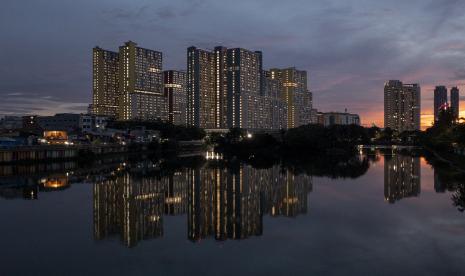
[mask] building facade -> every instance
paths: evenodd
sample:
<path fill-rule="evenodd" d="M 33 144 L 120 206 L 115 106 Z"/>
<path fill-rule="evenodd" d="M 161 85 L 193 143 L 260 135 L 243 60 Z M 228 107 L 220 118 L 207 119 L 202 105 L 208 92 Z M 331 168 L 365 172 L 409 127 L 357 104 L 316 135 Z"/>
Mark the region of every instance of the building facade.
<path fill-rule="evenodd" d="M 281 100 L 285 102 L 287 106 L 287 113 L 288 111 L 287 120 L 288 120 L 287 124 L 288 128 L 292 128 L 311 123 L 312 95 L 310 91 L 308 91 L 307 84 L 307 72 L 291 67 L 292 68 L 278 69 L 271 69 L 270 72 L 271 78 L 280 80 L 282 84 L 282 88 L 280 94 Z"/>
<path fill-rule="evenodd" d="M 446 87 L 444 86 L 436 86 L 434 92 L 434 120 L 438 122 L 440 112 L 448 108 L 448 99 L 447 94 L 448 92 Z"/>
<path fill-rule="evenodd" d="M 344 113 L 340 112 L 330 112 L 326 113 L 320 112 L 317 115 L 318 120 L 317 118 L 318 124 L 320 124 L 325 126 L 340 125 L 360 125 L 360 118 L 358 114 L 352 114 L 345 112 Z"/>
<path fill-rule="evenodd" d="M 140 120 L 144 121 L 159 120 L 167 120 L 167 102 L 164 96 L 162 64 L 162 53 L 157 51 L 137 47 L 136 43 L 129 41 L 125 45 L 120 47 L 119 92 L 120 96 L 119 105 L 119 120 Z"/>
<path fill-rule="evenodd" d="M 247 50 L 241 48 L 227 49 L 227 66 L 228 70 L 227 81 L 227 119 L 228 127 L 251 129 L 259 128 L 260 123 L 259 114 L 259 107 L 261 87 L 262 61 L 262 53 Z"/>
<path fill-rule="evenodd" d="M 450 91 L 450 106 L 455 119 L 459 119 L 460 105 L 459 106 L 460 101 L 459 91 L 458 87 L 452 87 Z"/>
<path fill-rule="evenodd" d="M 390 80 L 385 83 L 384 88 L 384 126 L 400 132 L 418 130 L 420 129 L 420 119 L 421 103 L 420 99 L 421 95 L 421 89 L 419 84 L 404 84 L 398 80 Z"/>
<path fill-rule="evenodd" d="M 118 116 L 119 92 L 119 53 L 105 50 L 98 47 L 93 48 L 93 90 L 92 113 L 98 115 L 107 116 L 115 118 Z"/>
<path fill-rule="evenodd" d="M 66 113 L 61 113 L 51 116 L 39 116 L 36 118 L 37 122 L 41 129 L 45 130 L 54 131 L 68 131 L 66 132 L 80 131 L 81 114 Z"/>
<path fill-rule="evenodd" d="M 312 123 L 312 95 L 307 89 L 307 76 L 305 71 L 299 71 L 294 68 L 282 69 L 263 70 L 262 59 L 262 52 L 237 48 L 228 49 L 219 45 L 212 51 L 204 50 L 193 47 L 188 48 L 187 53 L 188 62 L 187 77 L 187 110 L 188 124 L 207 129 L 223 129 L 236 127 L 246 129 L 283 129 Z"/>
<path fill-rule="evenodd" d="M 209 129 L 220 128 L 221 109 L 219 108 L 220 104 L 217 100 L 219 97 L 215 84 L 216 64 L 213 52 L 196 48 L 197 47 L 191 47 L 187 49 L 187 112 L 188 124 L 197 127 Z"/>
<path fill-rule="evenodd" d="M 185 72 L 181 71 L 167 70 L 169 71 L 164 71 L 164 93 L 167 100 L 168 108 L 168 121 L 176 125 L 187 125 L 187 96 L 186 85 L 187 81 Z"/>
<path fill-rule="evenodd" d="M 167 104 L 167 100 L 164 94 L 162 64 L 162 53 L 157 51 L 142 48 L 138 47 L 136 43 L 129 41 L 119 48 L 119 52 L 111 52 L 97 47 L 93 49 L 93 93 L 92 114 L 117 118 L 119 120 L 168 120 Z"/>
<path fill-rule="evenodd" d="M 262 52 L 255 52 L 240 48 L 228 49 L 219 45 L 212 51 L 191 47 L 187 49 L 187 107 L 188 124 L 207 129 L 215 129 L 236 127 L 245 128 L 257 128 L 260 124 L 256 113 L 263 104 L 259 98 L 262 87 Z"/>
<path fill-rule="evenodd" d="M 384 167 L 384 188 L 385 200 L 391 204 L 404 198 L 419 196 L 421 191 L 421 174 L 420 159 L 421 158 L 398 154 L 392 154 L 394 155 L 385 158 Z"/>

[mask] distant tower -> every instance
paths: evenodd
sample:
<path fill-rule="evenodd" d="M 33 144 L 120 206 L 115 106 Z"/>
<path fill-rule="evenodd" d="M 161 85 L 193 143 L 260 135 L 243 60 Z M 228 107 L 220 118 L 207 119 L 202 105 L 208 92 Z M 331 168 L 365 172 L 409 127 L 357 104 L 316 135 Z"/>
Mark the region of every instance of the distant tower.
<path fill-rule="evenodd" d="M 384 88 L 384 126 L 400 132 L 407 131 L 418 130 L 420 129 L 421 93 L 421 89 L 419 84 L 404 84 L 400 81 L 396 80 L 390 80 L 385 83 Z"/>
<path fill-rule="evenodd" d="M 435 90 L 434 91 L 434 120 L 438 122 L 440 111 L 448 108 L 447 89 L 445 86 L 436 86 Z"/>
<path fill-rule="evenodd" d="M 167 120 L 166 99 L 164 95 L 162 63 L 162 53 L 157 51 L 137 47 L 136 43 L 130 41 L 119 47 L 119 105 L 118 120 L 157 120 L 155 119 Z"/>
<path fill-rule="evenodd" d="M 459 91 L 458 87 L 452 87 L 450 91 L 450 95 L 451 107 L 454 117 L 454 118 L 458 119 L 459 117 L 459 113 L 460 109 L 459 104 Z"/>
<path fill-rule="evenodd" d="M 104 50 L 96 46 L 93 50 L 93 98 L 92 102 L 91 113 L 98 115 L 109 116 L 115 118 L 118 116 L 119 90 L 119 54 L 115 52 Z"/>
<path fill-rule="evenodd" d="M 164 72 L 164 92 L 167 99 L 168 105 L 168 121 L 176 125 L 187 125 L 187 103 L 186 80 L 186 72 L 182 71 L 169 70 Z"/>

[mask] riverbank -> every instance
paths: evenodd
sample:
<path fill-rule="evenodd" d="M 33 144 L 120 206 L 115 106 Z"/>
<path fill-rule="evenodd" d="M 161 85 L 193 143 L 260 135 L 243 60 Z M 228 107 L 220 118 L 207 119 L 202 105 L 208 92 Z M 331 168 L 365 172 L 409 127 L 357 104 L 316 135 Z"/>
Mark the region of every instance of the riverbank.
<path fill-rule="evenodd" d="M 173 155 L 180 153 L 187 154 L 204 149 L 204 144 L 184 142 L 182 143 L 172 143 L 158 144 L 150 143 L 126 145 L 115 144 L 97 145 L 51 145 L 29 146 L 24 146 L 5 149 L 0 149 L 0 165 L 13 164 L 47 162 L 63 162 L 72 160 L 77 161 L 89 162 L 100 158 L 113 155 L 134 154 L 169 154 Z"/>

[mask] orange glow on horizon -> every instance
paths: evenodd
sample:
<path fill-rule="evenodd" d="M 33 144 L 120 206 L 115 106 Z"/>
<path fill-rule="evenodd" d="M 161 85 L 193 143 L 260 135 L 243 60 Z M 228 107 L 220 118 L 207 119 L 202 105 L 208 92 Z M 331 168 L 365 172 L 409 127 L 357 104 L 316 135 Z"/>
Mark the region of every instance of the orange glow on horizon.
<path fill-rule="evenodd" d="M 370 127 L 374 124 L 379 127 L 384 127 L 384 111 L 381 111 L 377 112 L 373 112 L 365 114 L 360 114 L 362 123 L 362 125 L 366 127 Z M 421 115 L 421 129 L 424 130 L 432 126 L 434 119 L 434 115 L 431 108 L 431 110 L 424 110 Z M 459 117 L 465 117 L 465 109 L 459 111 Z"/>

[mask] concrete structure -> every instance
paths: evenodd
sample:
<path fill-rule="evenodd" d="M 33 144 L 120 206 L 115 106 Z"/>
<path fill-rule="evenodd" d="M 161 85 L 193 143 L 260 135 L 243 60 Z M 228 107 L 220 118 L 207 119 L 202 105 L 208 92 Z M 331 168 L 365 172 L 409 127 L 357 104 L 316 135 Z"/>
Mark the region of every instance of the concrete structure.
<path fill-rule="evenodd" d="M 168 121 L 176 125 L 187 125 L 187 102 L 186 79 L 186 72 L 180 71 L 168 70 L 170 71 L 164 71 L 164 94 L 167 99 L 168 109 Z"/>
<path fill-rule="evenodd" d="M 187 112 L 188 124 L 194 126 L 207 129 L 226 128 L 226 121 L 224 115 L 223 106 L 225 102 L 225 95 L 222 93 L 224 88 L 224 75 L 221 70 L 224 63 L 219 60 L 215 63 L 215 53 L 210 51 L 199 49 L 195 47 L 187 48 Z M 222 80 L 215 86 L 216 76 Z M 222 51 L 218 54 L 218 58 L 223 55 Z"/>
<path fill-rule="evenodd" d="M 287 116 L 287 124 L 288 128 L 291 128 L 312 123 L 311 119 L 312 99 L 312 95 L 307 87 L 307 72 L 291 67 L 292 68 L 278 69 L 271 69 L 270 71 L 272 79 L 279 79 L 282 83 L 282 89 L 280 93 L 281 99 L 286 103 L 288 115 Z"/>
<path fill-rule="evenodd" d="M 317 123 L 325 126 L 338 125 L 360 125 L 360 118 L 358 114 L 352 114 L 345 112 L 344 113 L 338 112 L 329 112 L 325 113 L 321 112 L 317 112 Z"/>
<path fill-rule="evenodd" d="M 140 120 L 147 121 L 160 119 L 161 120 L 167 120 L 167 104 L 163 89 L 162 57 L 162 53 L 155 51 L 138 47 L 136 43 L 129 41 L 125 45 L 120 47 L 119 92 L 120 95 L 118 120 Z"/>
<path fill-rule="evenodd" d="M 262 67 L 262 52 L 238 48 L 228 49 L 219 45 L 212 51 L 204 50 L 193 47 L 188 48 L 187 93 L 187 110 L 188 124 L 207 129 L 225 129 L 233 127 L 248 129 L 282 129 L 312 123 L 312 94 L 307 89 L 307 73 L 294 68 L 280 69 L 273 69 L 265 72 Z"/>
<path fill-rule="evenodd" d="M 159 119 L 164 120 L 168 120 L 167 107 L 167 100 L 164 94 L 162 64 L 162 53 L 157 51 L 142 48 L 138 47 L 136 43 L 129 41 L 119 48 L 119 53 L 103 50 L 98 47 L 94 48 L 93 53 L 93 93 L 92 114 L 103 116 L 115 117 L 119 120 L 155 120 Z"/>
<path fill-rule="evenodd" d="M 438 122 L 440 111 L 448 108 L 448 104 L 447 89 L 445 86 L 436 86 L 435 90 L 434 91 L 434 120 Z"/>
<path fill-rule="evenodd" d="M 60 113 L 53 116 L 37 116 L 36 118 L 38 126 L 44 130 L 61 130 L 65 131 L 72 132 L 80 131 L 81 114 L 66 113 Z"/>
<path fill-rule="evenodd" d="M 229 49 L 219 46 L 212 51 L 203 50 L 195 47 L 188 48 L 187 92 L 188 96 L 188 124 L 207 129 L 236 127 L 245 128 L 257 128 L 260 124 L 256 111 L 260 108 L 260 101 L 259 97 L 262 90 L 262 52 L 255 52 L 240 48 Z"/>
<path fill-rule="evenodd" d="M 271 71 L 263 71 L 263 84 L 262 89 L 265 90 L 261 93 L 264 98 L 265 106 L 263 114 L 258 116 L 264 120 L 262 129 L 269 129 L 274 130 L 287 129 L 288 123 L 288 106 L 285 101 L 283 101 L 281 97 L 281 93 L 283 88 L 282 81 L 276 78 L 271 78 Z"/>
<path fill-rule="evenodd" d="M 80 118 L 80 122 L 79 126 L 81 131 L 84 132 L 97 132 L 105 130 L 108 123 L 109 118 L 105 116 L 101 116 L 90 114 L 81 114 Z"/>
<path fill-rule="evenodd" d="M 418 130 L 420 129 L 421 95 L 421 89 L 419 84 L 404 84 L 398 80 L 390 80 L 385 83 L 384 88 L 384 126 L 400 132 Z"/>
<path fill-rule="evenodd" d="M 98 47 L 93 48 L 93 99 L 91 107 L 93 114 L 112 117 L 116 118 L 118 115 L 119 93 L 119 53 L 105 50 Z"/>
<path fill-rule="evenodd" d="M 450 106 L 454 115 L 454 116 L 457 120 L 459 118 L 460 106 L 459 104 L 460 102 L 459 90 L 458 87 L 452 87 L 450 91 Z"/>

